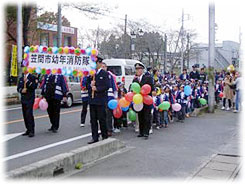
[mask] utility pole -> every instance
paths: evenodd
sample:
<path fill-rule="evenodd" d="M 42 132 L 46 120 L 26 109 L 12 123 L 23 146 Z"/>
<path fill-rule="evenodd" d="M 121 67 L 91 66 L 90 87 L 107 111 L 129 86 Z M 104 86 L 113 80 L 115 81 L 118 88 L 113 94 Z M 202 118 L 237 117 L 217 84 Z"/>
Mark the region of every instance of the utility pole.
<path fill-rule="evenodd" d="M 18 5 L 17 10 L 17 51 L 18 67 L 18 77 L 20 78 L 22 74 L 21 68 L 22 58 L 22 46 L 23 42 L 22 40 L 23 36 L 22 27 L 22 6 L 21 1 Z"/>
<path fill-rule="evenodd" d="M 166 69 L 167 57 L 167 36 L 165 32 L 164 39 L 164 73 L 166 73 Z"/>
<path fill-rule="evenodd" d="M 124 34 L 124 48 L 125 60 L 127 57 L 126 58 L 127 55 L 126 51 L 127 51 L 126 41 L 127 27 L 127 13 L 125 16 L 125 21 Z"/>
<path fill-rule="evenodd" d="M 188 32 L 187 37 L 187 69 L 189 69 L 189 65 L 190 55 L 190 35 Z"/>
<path fill-rule="evenodd" d="M 182 24 L 181 29 L 181 73 L 183 71 L 184 67 L 184 52 L 183 54 L 184 50 L 184 9 L 182 9 L 182 16 L 181 20 Z"/>
<path fill-rule="evenodd" d="M 60 47 L 62 46 L 62 20 L 61 9 L 61 5 L 62 4 L 58 3 L 58 22 L 57 20 L 58 24 L 57 29 L 58 34 L 57 38 L 58 38 L 57 42 L 57 46 Z"/>
<path fill-rule="evenodd" d="M 208 90 L 208 108 L 210 113 L 214 113 L 214 104 L 215 100 L 214 89 L 214 81 L 215 83 L 214 76 L 214 68 L 215 50 L 215 6 L 213 2 L 209 4 L 209 43 L 208 62 L 208 77 L 209 81 Z"/>

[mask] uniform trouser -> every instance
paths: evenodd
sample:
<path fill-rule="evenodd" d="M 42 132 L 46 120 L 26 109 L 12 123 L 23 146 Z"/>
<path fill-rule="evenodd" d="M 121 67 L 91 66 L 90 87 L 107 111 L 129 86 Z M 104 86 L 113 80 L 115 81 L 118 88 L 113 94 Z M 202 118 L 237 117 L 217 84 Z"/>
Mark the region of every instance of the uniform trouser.
<path fill-rule="evenodd" d="M 181 110 L 177 112 L 177 116 L 178 120 L 184 120 L 185 118 L 185 113 L 186 115 L 185 111 L 186 113 L 186 105 L 182 104 L 181 106 Z"/>
<path fill-rule="evenodd" d="M 33 104 L 34 102 L 30 104 L 22 104 L 22 111 L 24 120 L 25 126 L 27 130 L 27 133 L 33 133 L 34 135 L 34 130 L 35 126 L 33 112 Z"/>
<path fill-rule="evenodd" d="M 163 112 L 163 116 L 164 124 L 167 125 L 168 123 L 168 111 L 164 110 Z"/>
<path fill-rule="evenodd" d="M 160 112 L 158 110 L 154 109 L 153 116 L 153 123 L 157 124 L 156 125 L 156 126 L 160 126 Z"/>
<path fill-rule="evenodd" d="M 147 108 L 144 106 L 142 110 L 138 113 L 139 123 L 139 134 L 142 135 L 149 135 L 149 131 L 151 126 L 151 108 Z"/>
<path fill-rule="evenodd" d="M 48 104 L 48 108 L 47 110 L 51 124 L 52 125 L 51 128 L 52 129 L 58 130 L 59 129 L 60 113 L 61 100 L 53 99 L 47 99 Z"/>
<path fill-rule="evenodd" d="M 90 119 L 92 135 L 93 140 L 96 141 L 99 139 L 98 128 L 98 122 L 99 120 L 100 127 L 102 138 L 108 138 L 107 129 L 106 120 L 106 116 L 105 105 L 96 105 L 90 104 Z"/>
<path fill-rule="evenodd" d="M 107 130 L 110 132 L 114 131 L 113 130 L 112 121 L 113 115 L 113 111 L 112 110 L 107 107 L 109 106 L 106 106 L 106 120 Z"/>
<path fill-rule="evenodd" d="M 88 101 L 83 101 L 82 107 L 81 118 L 81 124 L 85 124 L 86 117 L 87 113 Z"/>

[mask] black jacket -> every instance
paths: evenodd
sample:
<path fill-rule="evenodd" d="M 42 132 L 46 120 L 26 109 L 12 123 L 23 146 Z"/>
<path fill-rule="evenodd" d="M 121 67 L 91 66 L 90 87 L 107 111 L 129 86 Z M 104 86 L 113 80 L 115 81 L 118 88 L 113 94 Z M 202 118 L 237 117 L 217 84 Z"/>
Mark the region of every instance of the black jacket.
<path fill-rule="evenodd" d="M 145 74 L 144 73 L 140 82 L 139 81 L 137 77 L 136 76 L 133 80 L 133 82 L 135 82 L 139 83 L 139 84 L 141 87 L 145 84 L 149 84 L 151 87 L 151 91 L 149 95 L 152 96 L 152 92 L 154 89 L 153 78 L 149 75 Z M 152 105 L 148 105 L 144 104 L 145 107 L 150 108 L 152 107 Z"/>
<path fill-rule="evenodd" d="M 94 98 L 92 98 L 92 92 L 91 81 L 94 79 L 90 76 L 89 76 L 87 81 L 86 86 L 88 90 L 89 96 L 89 104 L 100 105 L 104 105 L 107 101 L 107 96 L 108 90 L 110 87 L 110 83 L 109 76 L 108 72 L 102 69 L 101 69 L 99 73 L 95 75 L 95 85 L 97 89 L 94 94 Z"/>
<path fill-rule="evenodd" d="M 34 75 L 30 74 L 29 74 L 27 78 L 26 86 L 27 90 L 27 93 L 22 93 L 22 91 L 24 87 L 24 76 L 23 74 L 21 78 L 20 78 L 18 83 L 17 90 L 21 95 L 21 102 L 24 104 L 29 104 L 34 103 L 35 95 L 35 89 L 37 88 L 38 82 L 35 80 L 37 79 Z"/>

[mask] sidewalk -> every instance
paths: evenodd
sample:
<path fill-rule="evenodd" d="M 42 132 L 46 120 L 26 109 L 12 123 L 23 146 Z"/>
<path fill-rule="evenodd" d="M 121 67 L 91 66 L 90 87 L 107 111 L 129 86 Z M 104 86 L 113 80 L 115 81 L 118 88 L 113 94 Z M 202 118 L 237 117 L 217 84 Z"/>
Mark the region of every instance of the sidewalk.
<path fill-rule="evenodd" d="M 223 179 L 221 180 L 231 181 L 239 179 L 239 172 L 241 168 L 241 156 L 239 148 L 240 143 L 239 136 L 238 134 L 234 134 L 230 142 L 222 147 L 218 153 L 213 155 L 209 161 L 203 164 L 200 168 L 194 175 L 191 180 L 191 181 L 204 180 L 218 180 Z"/>

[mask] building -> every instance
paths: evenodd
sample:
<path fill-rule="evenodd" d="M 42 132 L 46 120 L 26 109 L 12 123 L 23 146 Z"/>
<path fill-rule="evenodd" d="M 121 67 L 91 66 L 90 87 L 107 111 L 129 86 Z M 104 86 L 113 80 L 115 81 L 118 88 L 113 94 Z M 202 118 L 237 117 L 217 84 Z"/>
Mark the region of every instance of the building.
<path fill-rule="evenodd" d="M 235 66 L 239 67 L 239 43 L 232 41 L 224 41 L 221 43 L 217 43 L 215 46 L 215 61 L 214 68 L 217 69 L 222 69 L 226 68 L 230 65 L 232 64 Z M 208 67 L 208 44 L 197 44 L 192 50 L 192 56 L 190 59 L 189 69 L 195 64 L 201 68 L 202 67 Z"/>

